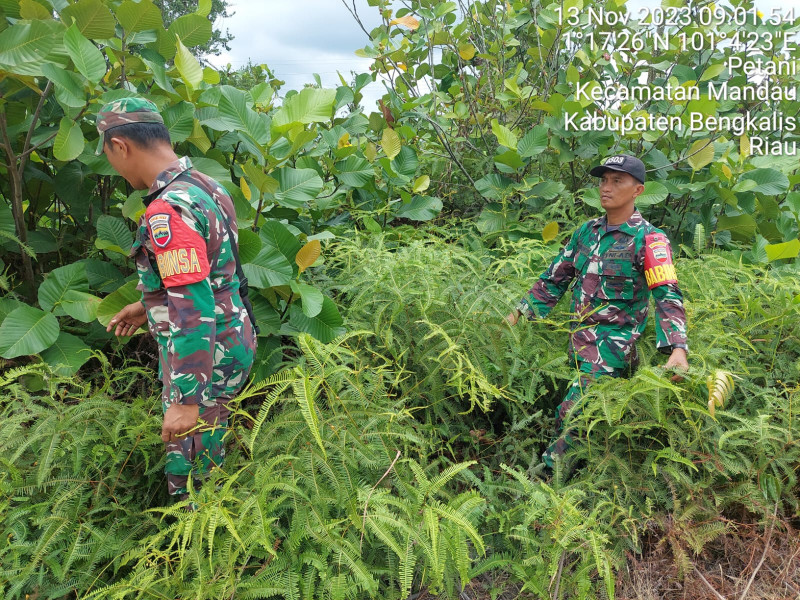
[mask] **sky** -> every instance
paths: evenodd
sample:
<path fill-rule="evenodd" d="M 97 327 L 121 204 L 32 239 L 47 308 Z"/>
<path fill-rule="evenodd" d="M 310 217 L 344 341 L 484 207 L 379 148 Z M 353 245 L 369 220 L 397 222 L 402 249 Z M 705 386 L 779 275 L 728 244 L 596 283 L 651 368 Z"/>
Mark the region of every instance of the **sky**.
<path fill-rule="evenodd" d="M 372 61 L 355 55 L 355 50 L 365 47 L 369 40 L 340 0 L 228 0 L 234 16 L 220 21 L 214 25 L 223 30 L 228 29 L 234 37 L 230 51 L 209 59 L 214 66 L 222 68 L 229 63 L 235 68 L 244 66 L 251 58 L 254 64 L 266 63 L 278 77 L 286 82 L 281 93 L 293 89 L 301 89 L 307 83 L 313 83 L 313 73 L 319 74 L 324 87 L 336 87 L 340 85 L 337 69 L 349 83 L 351 79 L 350 72 L 368 72 Z M 355 0 L 356 8 L 368 31 L 379 24 L 378 9 L 368 6 L 367 0 Z M 375 83 L 365 94 L 364 104 L 371 108 L 384 92 L 382 83 Z M 353 0 L 347 0 L 351 8 Z"/>

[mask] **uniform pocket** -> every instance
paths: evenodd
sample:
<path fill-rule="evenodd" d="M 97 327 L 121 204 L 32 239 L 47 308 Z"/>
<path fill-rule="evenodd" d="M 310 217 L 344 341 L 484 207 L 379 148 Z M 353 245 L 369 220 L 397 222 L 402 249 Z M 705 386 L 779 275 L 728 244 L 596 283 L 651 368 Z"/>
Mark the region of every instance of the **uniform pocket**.
<path fill-rule="evenodd" d="M 632 274 L 632 266 L 631 262 L 625 261 L 602 261 L 599 267 L 599 283 L 596 297 L 607 300 L 618 300 L 631 301 L 634 297 L 634 286 Z"/>

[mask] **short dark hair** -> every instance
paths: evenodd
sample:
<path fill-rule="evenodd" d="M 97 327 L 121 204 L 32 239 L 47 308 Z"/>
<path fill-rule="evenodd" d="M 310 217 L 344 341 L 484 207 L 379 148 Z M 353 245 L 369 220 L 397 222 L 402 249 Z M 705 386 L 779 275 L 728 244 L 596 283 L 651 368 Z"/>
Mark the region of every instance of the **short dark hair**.
<path fill-rule="evenodd" d="M 141 122 L 133 122 L 108 129 L 104 133 L 104 145 L 110 145 L 112 137 L 122 137 L 130 140 L 140 147 L 146 149 L 151 148 L 157 143 L 163 142 L 171 145 L 171 141 L 169 132 L 165 125 L 161 123 Z"/>

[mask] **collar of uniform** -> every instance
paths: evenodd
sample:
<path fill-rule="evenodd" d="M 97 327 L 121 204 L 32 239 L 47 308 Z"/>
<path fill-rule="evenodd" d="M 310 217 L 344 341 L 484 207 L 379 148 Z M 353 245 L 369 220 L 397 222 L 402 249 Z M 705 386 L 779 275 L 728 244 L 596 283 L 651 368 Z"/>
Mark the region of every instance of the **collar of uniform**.
<path fill-rule="evenodd" d="M 192 168 L 192 161 L 187 157 L 182 157 L 172 163 L 163 171 L 158 175 L 151 186 L 145 199 L 145 203 L 148 204 L 166 187 L 180 175 L 184 172 Z"/>
<path fill-rule="evenodd" d="M 636 208 L 633 213 L 626 222 L 620 224 L 618 230 L 632 236 L 635 236 L 638 229 L 643 221 L 643 217 L 639 211 Z M 596 228 L 602 227 L 604 231 L 607 224 L 607 216 L 605 215 L 596 220 L 594 226 Z"/>

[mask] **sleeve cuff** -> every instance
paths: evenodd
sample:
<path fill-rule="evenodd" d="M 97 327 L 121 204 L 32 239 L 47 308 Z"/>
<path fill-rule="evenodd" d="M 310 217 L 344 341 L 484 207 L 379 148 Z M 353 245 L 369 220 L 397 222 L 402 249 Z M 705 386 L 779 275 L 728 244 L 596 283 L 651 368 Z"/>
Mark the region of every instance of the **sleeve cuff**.
<path fill-rule="evenodd" d="M 516 310 L 526 317 L 527 320 L 534 320 L 536 317 L 534 313 L 531 309 L 527 302 L 523 299 L 515 306 Z"/>

